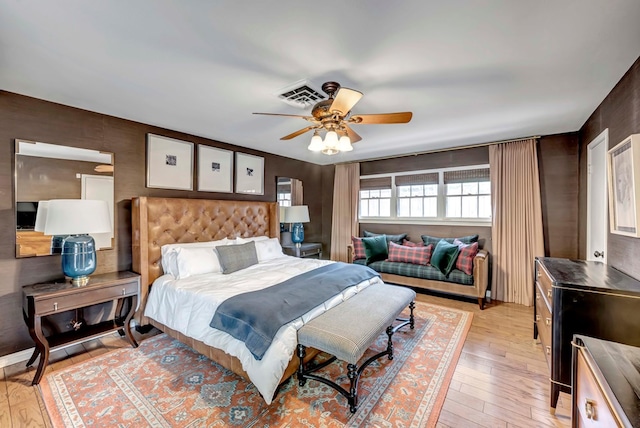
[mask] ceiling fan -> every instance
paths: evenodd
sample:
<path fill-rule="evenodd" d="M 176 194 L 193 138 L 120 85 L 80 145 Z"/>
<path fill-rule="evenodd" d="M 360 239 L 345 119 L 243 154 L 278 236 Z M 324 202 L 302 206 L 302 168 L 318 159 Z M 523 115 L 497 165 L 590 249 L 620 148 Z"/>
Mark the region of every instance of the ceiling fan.
<path fill-rule="evenodd" d="M 373 114 L 352 114 L 351 110 L 364 94 L 352 89 L 342 87 L 336 82 L 326 82 L 322 85 L 322 89 L 330 98 L 319 102 L 313 106 L 311 116 L 287 114 L 267 113 L 252 113 L 254 114 L 275 116 L 298 117 L 308 121 L 311 125 L 280 138 L 282 140 L 289 140 L 313 130 L 314 134 L 308 149 L 312 151 L 320 151 L 325 154 L 332 155 L 342 151 L 350 151 L 354 148 L 350 145 L 363 139 L 349 125 L 366 124 L 393 124 L 408 123 L 412 117 L 412 112 L 404 112 Z M 324 142 L 319 134 L 323 129 L 326 133 Z"/>

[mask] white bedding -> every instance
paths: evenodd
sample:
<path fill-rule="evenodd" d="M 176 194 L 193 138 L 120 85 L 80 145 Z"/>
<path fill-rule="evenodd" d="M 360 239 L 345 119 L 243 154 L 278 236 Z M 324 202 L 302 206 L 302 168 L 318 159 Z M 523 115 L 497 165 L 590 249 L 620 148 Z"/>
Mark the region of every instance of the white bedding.
<path fill-rule="evenodd" d="M 381 281 L 379 277 L 372 278 L 346 290 L 283 327 L 279 330 L 262 360 L 256 360 L 243 343 L 224 332 L 211 328 L 209 325 L 217 307 L 224 300 L 235 295 L 268 287 L 274 285 L 294 276 L 333 262 L 327 261 L 284 256 L 265 261 L 231 274 L 214 273 L 191 276 L 177 281 L 172 275 L 164 275 L 154 281 L 145 309 L 145 315 L 171 328 L 211 346 L 221 349 L 240 360 L 250 379 L 262 395 L 267 404 L 270 404 L 279 382 L 294 353 L 297 342 L 297 330 L 306 322 L 355 294 L 369 285 Z"/>

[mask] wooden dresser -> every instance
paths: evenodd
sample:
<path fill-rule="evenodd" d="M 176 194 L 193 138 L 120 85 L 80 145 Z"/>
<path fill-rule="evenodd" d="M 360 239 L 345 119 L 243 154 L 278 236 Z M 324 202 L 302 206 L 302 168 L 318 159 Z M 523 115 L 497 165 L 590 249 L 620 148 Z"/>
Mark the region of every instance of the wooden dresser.
<path fill-rule="evenodd" d="M 551 391 L 550 396 L 550 411 L 554 414 L 560 391 L 571 393 L 572 341 L 574 333 L 640 347 L 640 282 L 603 263 L 586 261 L 543 257 L 535 260 L 535 277 L 534 338 L 540 340 L 550 368 Z"/>
<path fill-rule="evenodd" d="M 573 366 L 573 382 L 575 390 L 572 396 L 572 427 L 640 427 L 640 348 L 578 335 L 574 339 Z"/>

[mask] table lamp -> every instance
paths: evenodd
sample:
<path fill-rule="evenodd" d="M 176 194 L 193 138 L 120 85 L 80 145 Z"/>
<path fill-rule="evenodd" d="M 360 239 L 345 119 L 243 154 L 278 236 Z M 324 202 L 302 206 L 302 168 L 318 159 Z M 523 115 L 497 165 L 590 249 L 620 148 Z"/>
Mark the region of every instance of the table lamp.
<path fill-rule="evenodd" d="M 58 199 L 60 200 L 40 201 L 36 221 L 38 227 L 46 235 L 56 236 L 65 235 L 62 244 L 62 269 L 64 274 L 72 279 L 73 284 L 79 286 L 86 285 L 89 280 L 88 276 L 96 270 L 96 255 L 94 238 L 88 234 L 105 233 L 111 232 L 111 226 L 109 210 L 107 202 L 102 200 L 72 199 Z"/>
<path fill-rule="evenodd" d="M 296 206 L 287 207 L 285 219 L 287 223 L 293 223 L 291 233 L 291 239 L 294 244 L 299 248 L 304 239 L 304 229 L 302 224 L 310 221 L 308 209 L 308 206 L 300 205 Z"/>

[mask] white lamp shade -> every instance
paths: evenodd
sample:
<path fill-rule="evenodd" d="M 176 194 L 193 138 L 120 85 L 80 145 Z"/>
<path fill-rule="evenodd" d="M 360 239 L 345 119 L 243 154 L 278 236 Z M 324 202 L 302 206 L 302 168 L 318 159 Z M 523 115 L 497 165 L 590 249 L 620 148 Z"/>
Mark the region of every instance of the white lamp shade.
<path fill-rule="evenodd" d="M 38 223 L 38 218 L 41 214 L 40 206 L 42 202 L 46 202 L 42 210 L 42 214 L 46 217 L 42 231 L 46 235 L 65 235 L 86 234 L 111 233 L 111 224 L 109 210 L 107 202 L 102 200 L 72 199 L 58 199 L 60 200 L 41 201 L 39 204 L 39 210 L 36 219 L 36 223 Z"/>
<path fill-rule="evenodd" d="M 308 207 L 304 205 L 295 206 L 287 207 L 285 213 L 285 223 L 305 223 L 310 221 Z"/>
<path fill-rule="evenodd" d="M 308 147 L 308 150 L 316 152 L 322 150 L 324 146 L 322 140 L 322 138 L 316 133 L 315 133 L 312 138 L 310 143 Z"/>
<path fill-rule="evenodd" d="M 286 208 L 285 206 L 279 206 L 279 221 L 280 223 L 284 223 L 285 222 Z"/>
<path fill-rule="evenodd" d="M 352 151 L 353 149 L 350 139 L 348 136 L 341 136 L 339 140 L 337 147 L 338 150 L 342 152 Z"/>
<path fill-rule="evenodd" d="M 39 201 L 38 206 L 34 230 L 40 232 L 44 232 L 45 225 L 46 223 L 48 203 L 50 201 Z"/>

